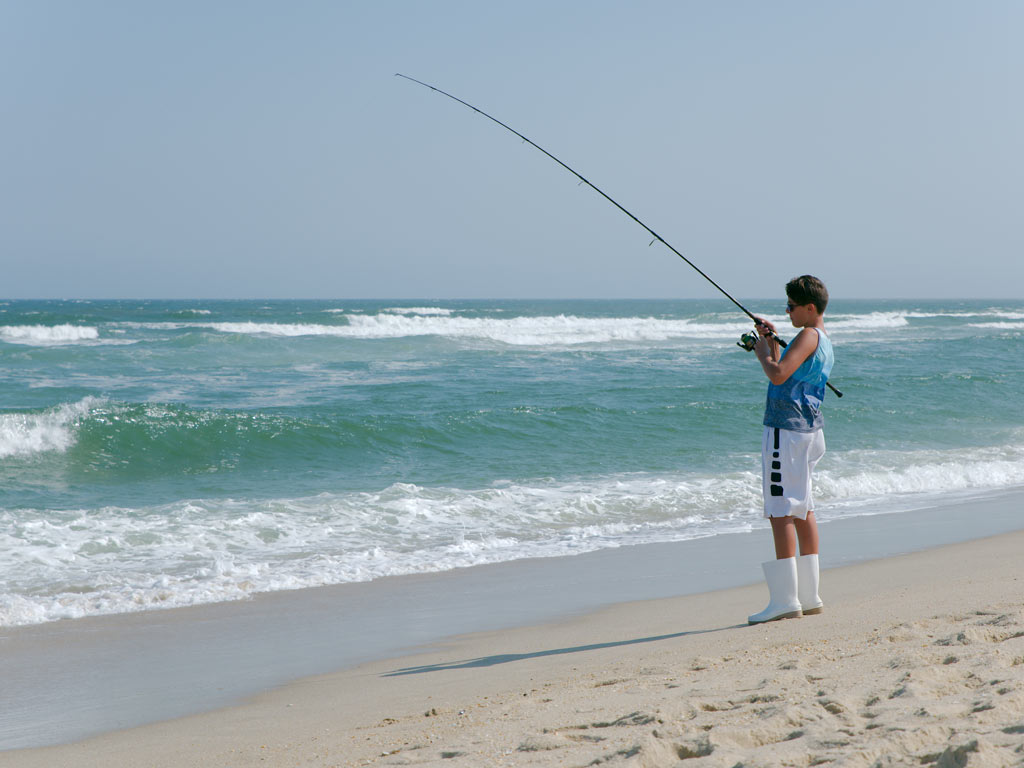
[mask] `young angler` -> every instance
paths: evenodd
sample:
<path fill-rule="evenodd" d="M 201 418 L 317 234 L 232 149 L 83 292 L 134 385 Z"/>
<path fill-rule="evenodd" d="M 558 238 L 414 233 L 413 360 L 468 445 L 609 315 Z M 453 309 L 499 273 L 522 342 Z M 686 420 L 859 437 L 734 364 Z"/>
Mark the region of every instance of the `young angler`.
<path fill-rule="evenodd" d="M 825 331 L 823 317 L 828 301 L 828 290 L 818 278 L 806 274 L 790 281 L 786 286 L 787 308 L 792 326 L 803 329 L 783 351 L 774 336 L 775 327 L 768 321 L 758 317 L 757 326 L 760 336 L 754 350 L 770 383 L 767 395 L 762 450 L 764 513 L 771 523 L 777 560 L 762 563 L 770 594 L 770 604 L 761 612 L 749 616 L 748 621 L 752 624 L 822 612 L 823 604 L 818 594 L 819 571 L 818 562 L 819 538 L 813 507 L 811 472 L 825 452 L 821 406 L 834 359 L 832 345 Z"/>

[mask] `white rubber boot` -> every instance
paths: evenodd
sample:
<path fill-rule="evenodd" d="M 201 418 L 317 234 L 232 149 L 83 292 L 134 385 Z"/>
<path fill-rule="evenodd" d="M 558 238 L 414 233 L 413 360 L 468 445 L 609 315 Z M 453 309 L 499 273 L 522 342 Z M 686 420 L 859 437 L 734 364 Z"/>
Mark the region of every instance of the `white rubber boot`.
<path fill-rule="evenodd" d="M 811 615 L 823 613 L 823 602 L 818 594 L 819 580 L 819 562 L 817 554 L 800 556 L 796 559 L 798 580 L 798 597 L 804 615 Z"/>
<path fill-rule="evenodd" d="M 748 624 L 755 624 L 789 618 L 796 618 L 802 616 L 801 604 L 798 599 L 798 587 L 796 557 L 764 562 L 762 566 L 770 594 L 770 604 L 761 612 L 748 617 Z"/>

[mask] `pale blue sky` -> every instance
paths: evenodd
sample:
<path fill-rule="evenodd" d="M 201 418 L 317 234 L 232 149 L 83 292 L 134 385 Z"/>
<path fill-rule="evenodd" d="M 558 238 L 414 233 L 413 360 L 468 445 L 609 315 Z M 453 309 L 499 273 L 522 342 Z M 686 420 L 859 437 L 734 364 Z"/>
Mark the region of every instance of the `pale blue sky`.
<path fill-rule="evenodd" d="M 779 296 L 786 279 L 807 271 L 823 277 L 836 297 L 1024 297 L 1024 45 L 1024 4 L 1013 0 L 890 2 L 454 2 L 286 2 L 0 0 L 0 297 L 705 297 L 715 290 L 613 207 L 528 145 L 458 104 L 392 75 L 397 71 L 435 84 L 507 122 L 591 179 L 740 298 Z"/>

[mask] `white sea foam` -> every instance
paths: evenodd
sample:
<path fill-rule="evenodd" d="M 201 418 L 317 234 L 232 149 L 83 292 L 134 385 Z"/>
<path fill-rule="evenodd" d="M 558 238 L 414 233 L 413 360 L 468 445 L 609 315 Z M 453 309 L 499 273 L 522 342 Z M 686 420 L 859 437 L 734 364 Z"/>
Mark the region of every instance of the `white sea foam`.
<path fill-rule="evenodd" d="M 997 308 L 993 308 L 985 311 L 964 311 L 934 312 L 917 312 L 913 311 L 905 313 L 908 318 L 958 318 L 956 319 L 987 317 L 1000 318 L 1010 320 L 1019 320 L 1024 319 L 1024 313 L 1011 311 Z"/>
<path fill-rule="evenodd" d="M 391 307 L 381 309 L 380 312 L 394 314 L 422 315 L 431 316 L 448 316 L 454 314 L 456 310 L 438 307 Z M 353 311 L 341 308 L 325 309 L 324 312 L 334 314 L 345 314 Z"/>
<path fill-rule="evenodd" d="M 653 342 L 677 339 L 712 339 L 738 336 L 750 324 L 739 322 L 696 322 L 691 320 L 648 317 L 583 317 L 571 315 L 539 316 L 523 316 L 507 318 L 479 317 L 472 318 L 452 316 L 440 317 L 378 314 L 365 316 L 351 315 L 347 317 L 351 335 L 366 338 L 393 338 L 432 335 L 454 338 L 495 341 L 511 345 L 540 346 L 586 344 L 617 342 Z"/>
<path fill-rule="evenodd" d="M 127 321 L 118 323 L 119 327 L 131 329 L 168 331 L 179 330 L 210 330 L 221 333 L 230 334 L 278 336 L 287 337 L 326 335 L 339 336 L 352 336 L 345 326 L 303 323 L 223 322 L 216 323 L 196 322 L 141 322 Z"/>
<path fill-rule="evenodd" d="M 484 489 L 434 488 L 398 483 L 378 492 L 337 494 L 279 500 L 195 500 L 139 509 L 110 508 L 70 511 L 0 510 L 0 572 L 11 574 L 0 600 L 0 627 L 66 618 L 239 599 L 261 592 L 376 579 L 388 575 L 431 572 L 531 557 L 567 556 L 609 547 L 682 540 L 748 530 L 762 523 L 760 509 L 760 479 L 753 471 L 704 476 L 627 475 L 572 482 L 499 483 Z M 1024 444 L 954 451 L 864 452 L 834 455 L 816 478 L 816 494 L 822 519 L 920 507 L 956 492 L 982 492 L 1024 484 Z"/>
<path fill-rule="evenodd" d="M 75 442 L 75 424 L 101 402 L 97 398 L 88 397 L 76 403 L 66 404 L 37 413 L 12 413 L 0 414 L 0 458 L 52 451 L 64 452 Z"/>
<path fill-rule="evenodd" d="M 506 485 L 477 491 L 398 484 L 376 493 L 341 494 L 266 501 L 191 501 L 144 509 L 110 508 L 61 512 L 0 511 L 0 571 L 13 575 L 0 599 L 0 627 L 51 620 L 238 599 L 259 592 L 374 579 L 390 575 L 437 571 L 522 558 L 570 555 L 623 544 L 692 538 L 726 530 L 747 530 L 756 496 L 754 477 L 742 473 L 714 481 L 670 481 L 652 478 L 623 478 L 576 484 Z M 748 512 L 723 515 L 713 507 L 724 498 L 731 499 L 730 507 Z"/>
<path fill-rule="evenodd" d="M 386 313 L 372 315 L 346 314 L 347 324 L 236 322 L 208 323 L 121 323 L 121 327 L 156 330 L 208 329 L 219 333 L 284 337 L 323 336 L 363 339 L 382 339 L 427 336 L 495 341 L 512 345 L 565 345 L 622 341 L 662 341 L 674 339 L 730 338 L 743 332 L 750 324 L 740 322 L 702 323 L 686 320 L 635 317 L 617 318 L 590 318 L 565 315 L 500 318 L 472 318 L 438 315 L 408 315 Z"/>
<path fill-rule="evenodd" d="M 78 326 L 66 324 L 52 326 L 36 325 L 0 326 L 0 340 L 10 343 L 38 346 L 50 346 L 70 344 L 85 341 L 92 341 L 98 339 L 99 333 L 98 328 L 87 326 Z"/>
<path fill-rule="evenodd" d="M 237 322 L 225 322 L 208 324 L 194 327 L 205 327 L 222 333 L 233 334 L 267 335 L 288 337 L 311 336 L 350 336 L 345 326 L 336 326 L 317 324 Z"/>
<path fill-rule="evenodd" d="M 844 333 L 851 332 L 872 332 L 881 329 L 902 328 L 909 325 L 908 314 L 904 312 L 872 312 L 867 314 L 853 315 L 838 314 L 833 316 L 826 316 L 826 324 L 829 330 L 836 330 Z"/>
<path fill-rule="evenodd" d="M 570 315 L 468 318 L 463 317 L 394 316 L 378 315 L 347 315 L 351 335 L 369 338 L 389 338 L 426 335 L 493 340 L 512 345 L 540 346 L 626 342 L 648 342 L 734 339 L 750 328 L 750 323 L 742 319 L 705 320 L 699 319 L 652 317 L 584 317 Z M 842 334 L 904 328 L 909 324 L 905 312 L 873 312 L 860 315 L 841 315 L 828 324 Z M 785 320 L 779 317 L 775 322 L 780 331 L 788 326 Z"/>
<path fill-rule="evenodd" d="M 968 324 L 972 327 L 979 328 L 1005 330 L 1024 330 L 1024 322 L 991 322 L 987 323 L 974 323 Z"/>
<path fill-rule="evenodd" d="M 346 324 L 247 322 L 178 322 L 120 323 L 120 327 L 156 330 L 211 330 L 219 333 L 279 337 L 320 336 L 359 339 L 389 339 L 432 336 L 453 339 L 493 342 L 515 346 L 567 346 L 587 344 L 639 344 L 734 340 L 752 325 L 742 318 L 723 315 L 718 318 L 626 317 L 593 317 L 565 315 L 462 317 L 450 309 L 426 307 L 386 308 L 377 314 L 360 314 L 337 309 L 323 310 L 343 317 Z M 905 312 L 872 312 L 863 314 L 839 314 L 829 319 L 828 328 L 846 338 L 887 329 L 900 330 L 910 325 Z M 783 333 L 789 327 L 786 319 L 768 316 Z"/>
<path fill-rule="evenodd" d="M 201 328 L 205 326 L 190 322 L 178 321 L 144 322 L 134 321 L 120 321 L 111 325 L 118 328 L 123 329 L 158 330 L 179 330 L 191 328 Z"/>
<path fill-rule="evenodd" d="M 381 310 L 382 312 L 394 314 L 433 316 L 449 316 L 454 314 L 455 310 L 447 308 L 433 307 L 393 307 L 391 308 L 385 308 Z"/>
<path fill-rule="evenodd" d="M 914 504 L 955 492 L 991 490 L 1024 484 L 1024 445 L 1005 445 L 953 451 L 926 450 L 907 452 L 862 452 L 834 457 L 834 469 L 816 474 L 815 480 L 816 496 L 830 503 L 846 505 L 864 505 L 883 500 L 890 506 Z"/>

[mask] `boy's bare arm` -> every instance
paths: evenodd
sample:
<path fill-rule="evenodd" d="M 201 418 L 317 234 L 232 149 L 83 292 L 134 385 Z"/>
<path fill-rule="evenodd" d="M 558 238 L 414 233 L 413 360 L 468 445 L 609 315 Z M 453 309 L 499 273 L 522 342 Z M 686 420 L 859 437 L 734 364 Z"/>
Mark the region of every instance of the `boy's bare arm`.
<path fill-rule="evenodd" d="M 790 344 L 786 355 L 782 357 L 781 348 L 776 339 L 762 334 L 757 343 L 754 350 L 766 375 L 772 383 L 778 385 L 784 383 L 816 349 L 818 341 L 817 333 L 812 328 L 804 328 Z M 763 323 L 763 326 L 774 332 L 774 328 L 768 323 Z"/>

